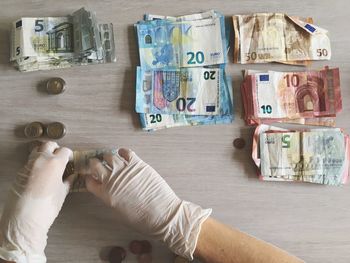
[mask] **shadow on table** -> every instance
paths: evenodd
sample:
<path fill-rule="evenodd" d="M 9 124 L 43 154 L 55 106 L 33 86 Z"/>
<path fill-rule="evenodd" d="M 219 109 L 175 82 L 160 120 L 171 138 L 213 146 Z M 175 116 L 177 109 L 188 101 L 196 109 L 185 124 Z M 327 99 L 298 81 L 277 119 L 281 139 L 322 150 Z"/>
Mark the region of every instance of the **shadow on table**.
<path fill-rule="evenodd" d="M 138 114 L 135 111 L 135 105 L 136 91 L 135 87 L 136 83 L 136 68 L 139 63 L 138 50 L 134 27 L 133 25 L 128 25 L 128 51 L 131 63 L 131 68 L 125 70 L 123 84 L 123 88 L 121 97 L 120 108 L 119 110 L 123 112 L 124 111 L 131 113 L 132 119 L 133 127 L 139 129 L 140 127 Z"/>
<path fill-rule="evenodd" d="M 235 138 L 232 139 L 241 138 L 245 141 L 245 145 L 243 149 L 238 149 L 234 147 L 232 148 L 234 149 L 232 153 L 232 159 L 239 164 L 244 174 L 245 174 L 251 179 L 258 179 L 257 174 L 258 169 L 257 168 L 251 156 L 252 150 L 252 146 L 253 136 L 255 128 L 253 127 L 244 127 L 240 128 L 240 135 Z"/>
<path fill-rule="evenodd" d="M 0 45 L 0 65 L 6 66 L 8 67 L 12 66 L 10 64 L 10 30 L 0 28 L 0 40 L 1 38 Z"/>
<path fill-rule="evenodd" d="M 232 20 L 232 16 L 225 16 L 225 23 L 226 33 L 226 37 L 228 40 L 229 44 L 229 48 L 227 56 L 228 56 L 228 63 L 233 63 L 234 45 L 234 33 Z"/>

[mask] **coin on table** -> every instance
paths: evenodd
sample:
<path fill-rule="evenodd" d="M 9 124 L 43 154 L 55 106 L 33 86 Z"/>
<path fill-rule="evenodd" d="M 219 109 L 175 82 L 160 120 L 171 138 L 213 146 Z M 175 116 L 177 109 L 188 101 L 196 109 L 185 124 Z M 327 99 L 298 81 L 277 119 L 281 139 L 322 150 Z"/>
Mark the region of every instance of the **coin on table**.
<path fill-rule="evenodd" d="M 33 122 L 28 124 L 27 124 L 24 129 L 24 133 L 26 137 L 31 138 L 38 138 L 42 136 L 44 132 L 44 125 L 40 122 Z"/>
<path fill-rule="evenodd" d="M 144 254 L 139 255 L 137 259 L 138 263 L 152 263 L 152 255 L 148 253 Z"/>
<path fill-rule="evenodd" d="M 129 246 L 129 248 L 132 254 L 138 255 L 142 254 L 151 253 L 152 249 L 152 246 L 150 242 L 146 240 L 140 241 L 136 240 L 132 240 Z"/>
<path fill-rule="evenodd" d="M 49 94 L 55 94 L 53 95 L 59 94 L 64 92 L 66 88 L 66 82 L 61 78 L 52 78 L 47 81 L 46 89 Z"/>
<path fill-rule="evenodd" d="M 243 149 L 245 147 L 246 143 L 244 139 L 242 138 L 236 138 L 233 142 L 234 147 L 238 149 Z"/>
<path fill-rule="evenodd" d="M 64 137 L 66 133 L 66 129 L 65 125 L 59 122 L 55 122 L 48 124 L 46 127 L 46 134 L 48 138 L 53 139 L 60 139 Z"/>
<path fill-rule="evenodd" d="M 137 255 L 141 254 L 143 250 L 143 246 L 141 242 L 142 241 L 134 240 L 130 242 L 129 247 L 131 253 Z"/>
<path fill-rule="evenodd" d="M 151 243 L 147 240 L 143 240 L 141 241 L 142 247 L 142 253 L 151 253 L 152 251 L 152 247 Z"/>
<path fill-rule="evenodd" d="M 126 256 L 126 252 L 124 248 L 120 247 L 113 247 L 109 253 L 109 257 L 108 258 L 110 263 L 120 263 L 124 260 Z"/>

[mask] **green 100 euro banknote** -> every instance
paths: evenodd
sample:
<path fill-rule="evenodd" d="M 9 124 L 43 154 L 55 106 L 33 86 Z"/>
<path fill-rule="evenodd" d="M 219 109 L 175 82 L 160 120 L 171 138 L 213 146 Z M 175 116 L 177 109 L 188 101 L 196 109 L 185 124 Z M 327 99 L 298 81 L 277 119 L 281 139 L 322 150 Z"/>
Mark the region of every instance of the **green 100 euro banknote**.
<path fill-rule="evenodd" d="M 146 20 L 140 21 L 135 25 L 137 33 L 141 67 L 144 69 L 158 69 L 188 67 L 198 67 L 222 64 L 226 63 L 227 47 L 227 42 L 225 28 L 224 16 L 216 12 L 212 11 L 201 14 L 185 16 L 177 18 L 149 15 L 145 16 Z"/>
<path fill-rule="evenodd" d="M 312 60 L 330 60 L 331 56 L 331 43 L 326 30 L 313 24 L 311 18 L 304 19 L 280 13 L 257 13 L 246 15 L 237 15 L 233 16 L 234 36 L 234 62 L 243 64 L 250 63 L 258 63 L 277 62 L 289 64 L 294 64 L 307 65 Z"/>
<path fill-rule="evenodd" d="M 11 60 L 20 71 L 26 71 L 45 70 L 69 67 L 76 65 L 80 65 L 100 63 L 115 62 L 116 60 L 113 28 L 112 24 L 98 24 L 94 13 L 86 10 L 82 8 L 71 15 L 64 17 L 27 17 L 19 19 L 13 23 L 11 42 Z"/>
<path fill-rule="evenodd" d="M 349 136 L 344 133 L 341 129 L 335 128 L 318 128 L 301 126 L 284 128 L 273 126 L 261 125 L 257 127 L 254 137 L 253 148 L 253 158 L 260 169 L 260 179 L 268 181 L 300 181 L 320 184 L 337 185 L 345 184 L 348 180 L 349 174 L 350 152 L 350 145 Z"/>

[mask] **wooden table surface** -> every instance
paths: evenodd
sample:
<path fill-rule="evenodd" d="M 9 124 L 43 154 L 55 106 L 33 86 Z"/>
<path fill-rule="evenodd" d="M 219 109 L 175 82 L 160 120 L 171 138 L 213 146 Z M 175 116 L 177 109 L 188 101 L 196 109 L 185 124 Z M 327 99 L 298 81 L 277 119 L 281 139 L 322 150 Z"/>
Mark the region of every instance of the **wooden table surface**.
<path fill-rule="evenodd" d="M 182 0 L 132 1 L 93 0 L 77 1 L 33 0 L 29 1 L 11 0 L 1 0 L 0 7 L 0 211 L 5 201 L 6 193 L 17 171 L 26 161 L 26 140 L 17 135 L 22 125 L 32 121 L 61 121 L 67 125 L 68 135 L 58 143 L 76 149 L 88 149 L 125 146 L 134 150 L 160 173 L 180 197 L 214 209 L 213 216 L 228 224 L 281 247 L 311 263 L 329 262 L 344 263 L 350 262 L 350 209 L 347 203 L 350 193 L 349 186 L 331 187 L 308 184 L 272 183 L 257 181 L 256 170 L 250 157 L 252 128 L 245 126 L 240 117 L 242 111 L 239 87 L 241 80 L 241 70 L 249 68 L 256 69 L 269 69 L 286 71 L 300 68 L 269 64 L 253 65 L 234 65 L 231 58 L 226 70 L 234 79 L 233 85 L 236 114 L 236 119 L 232 125 L 209 126 L 176 128 L 149 133 L 141 130 L 134 108 L 135 92 L 135 70 L 139 62 L 137 46 L 133 26 L 135 22 L 142 19 L 144 13 L 179 15 L 214 9 L 223 12 L 229 23 L 231 15 L 255 12 L 284 12 L 292 15 L 313 16 L 315 24 L 329 30 L 332 43 L 332 61 L 315 63 L 310 67 L 317 70 L 325 65 L 340 66 L 343 101 L 343 111 L 338 117 L 338 126 L 350 132 L 349 116 L 350 112 L 350 39 L 348 29 L 350 15 L 346 0 L 322 1 L 276 0 L 186 1 Z M 83 6 L 96 11 L 99 22 L 113 22 L 115 29 L 117 63 L 43 72 L 21 73 L 9 65 L 9 37 L 10 23 L 19 17 L 28 16 L 63 16 L 69 14 Z M 48 262 L 104 262 L 99 257 L 108 247 L 117 245 L 126 246 L 133 239 L 145 238 L 119 224 L 111 210 L 87 193 L 70 194 L 59 216 L 49 233 L 47 250 Z M 51 77 L 61 77 L 66 80 L 68 88 L 64 95 L 50 96 L 40 91 L 40 83 Z M 172 254 L 162 245 L 154 242 L 154 262 L 172 262 Z M 232 140 L 243 136 L 249 143 L 244 150 L 233 149 Z M 129 257 L 126 262 L 136 262 L 135 258 Z"/>

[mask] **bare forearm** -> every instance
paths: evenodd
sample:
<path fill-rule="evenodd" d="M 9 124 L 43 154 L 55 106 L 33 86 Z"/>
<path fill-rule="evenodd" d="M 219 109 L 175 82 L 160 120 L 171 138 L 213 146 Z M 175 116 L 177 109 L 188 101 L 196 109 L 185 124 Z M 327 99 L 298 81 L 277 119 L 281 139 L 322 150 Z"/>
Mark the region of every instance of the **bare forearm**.
<path fill-rule="evenodd" d="M 286 263 L 300 263 L 304 261 L 295 257 L 280 249 L 270 244 L 241 232 L 237 230 L 224 225 L 210 218 L 203 223 L 195 252 L 195 256 L 205 263 Z"/>

